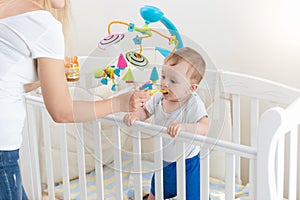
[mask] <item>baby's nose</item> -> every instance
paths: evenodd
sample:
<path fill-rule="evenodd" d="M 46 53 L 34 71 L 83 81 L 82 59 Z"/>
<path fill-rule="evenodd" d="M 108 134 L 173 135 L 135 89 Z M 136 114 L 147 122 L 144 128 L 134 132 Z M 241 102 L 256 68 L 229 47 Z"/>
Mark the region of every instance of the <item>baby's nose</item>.
<path fill-rule="evenodd" d="M 162 82 L 161 85 L 164 87 L 168 87 L 168 84 L 166 82 Z"/>

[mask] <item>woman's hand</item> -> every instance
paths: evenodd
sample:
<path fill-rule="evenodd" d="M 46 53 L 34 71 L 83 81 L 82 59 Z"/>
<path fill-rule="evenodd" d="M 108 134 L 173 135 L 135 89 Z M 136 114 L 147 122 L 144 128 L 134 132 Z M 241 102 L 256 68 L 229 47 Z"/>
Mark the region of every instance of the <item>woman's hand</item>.
<path fill-rule="evenodd" d="M 150 91 L 143 91 L 137 90 L 139 91 L 134 91 L 134 92 L 131 96 L 129 103 L 129 111 L 132 112 L 136 111 L 142 107 L 144 107 L 147 100 L 148 101 L 150 98 Z"/>
<path fill-rule="evenodd" d="M 127 92 L 116 97 L 115 98 L 116 102 L 114 103 L 116 106 L 120 106 L 120 111 L 123 112 L 134 112 L 145 105 L 145 102 L 149 100 L 150 98 L 150 93 L 148 90 L 147 92 L 137 90 L 139 91 L 133 91 Z"/>
<path fill-rule="evenodd" d="M 25 93 L 29 92 L 39 87 L 40 87 L 40 82 L 38 81 L 35 82 L 26 84 L 24 84 L 24 89 Z"/>

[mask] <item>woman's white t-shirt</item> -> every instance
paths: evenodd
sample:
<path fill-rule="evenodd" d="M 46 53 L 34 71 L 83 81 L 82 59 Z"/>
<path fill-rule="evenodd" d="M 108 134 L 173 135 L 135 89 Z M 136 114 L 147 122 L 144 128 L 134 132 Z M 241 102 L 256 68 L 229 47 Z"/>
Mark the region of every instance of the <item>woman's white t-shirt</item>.
<path fill-rule="evenodd" d="M 64 59 L 64 40 L 61 23 L 56 20 L 49 12 L 42 10 L 38 10 L 0 19 L 0 150 L 14 150 L 20 148 L 22 141 L 22 131 L 24 126 L 24 122 L 26 114 L 26 108 L 24 102 L 24 84 L 33 82 L 37 80 L 37 74 L 35 64 L 35 59 L 43 57 L 57 59 Z"/>
<path fill-rule="evenodd" d="M 162 105 L 162 101 L 163 97 L 162 93 L 155 93 L 151 98 L 146 104 L 146 108 L 150 115 L 153 115 L 154 121 L 155 124 L 160 125 L 166 127 L 173 123 L 197 123 L 202 117 L 207 116 L 207 114 L 204 103 L 202 101 L 199 96 L 195 93 L 191 96 L 189 100 L 176 110 L 172 112 L 165 112 Z M 163 160 L 169 162 L 174 162 L 183 155 L 175 153 L 177 152 L 177 145 L 176 138 L 163 138 Z M 191 158 L 198 154 L 200 150 L 199 146 L 193 145 L 193 141 L 190 141 L 190 143 L 186 143 L 185 148 L 185 158 Z"/>

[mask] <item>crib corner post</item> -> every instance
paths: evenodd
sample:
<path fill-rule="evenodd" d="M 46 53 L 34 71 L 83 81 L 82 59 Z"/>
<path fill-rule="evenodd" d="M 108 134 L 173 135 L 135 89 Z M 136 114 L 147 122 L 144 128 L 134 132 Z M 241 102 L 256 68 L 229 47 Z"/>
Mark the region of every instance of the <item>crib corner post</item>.
<path fill-rule="evenodd" d="M 275 177 L 275 171 L 274 167 L 275 159 L 275 154 L 277 143 L 279 136 L 279 131 L 282 121 L 282 108 L 272 108 L 264 113 L 261 118 L 258 129 L 257 162 L 257 178 L 257 199 L 277 199 L 277 191 Z"/>

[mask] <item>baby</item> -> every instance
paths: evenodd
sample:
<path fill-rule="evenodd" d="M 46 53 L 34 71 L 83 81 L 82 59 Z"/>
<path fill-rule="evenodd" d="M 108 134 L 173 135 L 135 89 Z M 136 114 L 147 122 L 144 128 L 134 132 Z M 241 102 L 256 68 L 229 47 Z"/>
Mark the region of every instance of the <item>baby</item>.
<path fill-rule="evenodd" d="M 184 47 L 172 53 L 165 58 L 161 73 L 161 90 L 166 92 L 162 93 L 160 92 L 154 93 L 149 101 L 135 112 L 126 114 L 123 119 L 124 123 L 130 126 L 137 120 L 143 121 L 153 115 L 155 124 L 167 127 L 167 132 L 172 138 L 163 138 L 163 162 L 164 166 L 163 171 L 164 199 L 177 196 L 176 181 L 176 161 L 180 156 L 175 153 L 177 144 L 174 138 L 178 135 L 180 131 L 185 131 L 206 136 L 208 132 L 208 116 L 204 104 L 200 98 L 195 92 L 198 88 L 198 86 L 204 75 L 205 71 L 205 62 L 200 54 L 190 47 Z M 191 144 L 186 144 L 185 154 L 186 160 L 186 200 L 200 200 L 200 168 L 199 147 Z M 151 191 L 147 200 L 155 200 L 155 175 L 153 175 L 151 185 Z"/>

